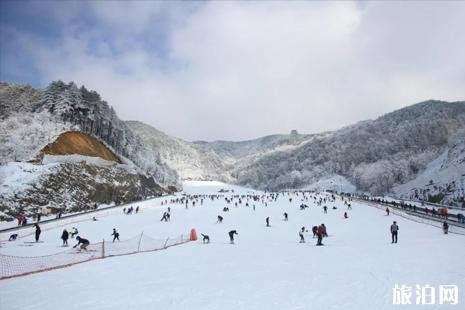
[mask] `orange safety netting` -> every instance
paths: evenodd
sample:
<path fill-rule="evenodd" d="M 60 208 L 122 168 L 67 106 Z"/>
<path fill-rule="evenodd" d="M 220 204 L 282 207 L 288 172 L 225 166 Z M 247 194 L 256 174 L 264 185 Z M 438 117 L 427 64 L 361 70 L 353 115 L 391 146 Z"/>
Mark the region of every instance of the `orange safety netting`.
<path fill-rule="evenodd" d="M 87 251 L 76 248 L 72 248 L 62 252 L 50 255 L 33 257 L 13 256 L 0 254 L 0 280 L 40 272 L 66 267 L 93 260 L 109 257 L 118 256 L 165 249 L 169 247 L 185 243 L 191 241 L 188 233 L 174 238 L 158 239 L 152 238 L 141 233 L 140 235 L 127 240 L 112 242 L 104 241 L 99 243 L 91 244 L 87 247 Z"/>

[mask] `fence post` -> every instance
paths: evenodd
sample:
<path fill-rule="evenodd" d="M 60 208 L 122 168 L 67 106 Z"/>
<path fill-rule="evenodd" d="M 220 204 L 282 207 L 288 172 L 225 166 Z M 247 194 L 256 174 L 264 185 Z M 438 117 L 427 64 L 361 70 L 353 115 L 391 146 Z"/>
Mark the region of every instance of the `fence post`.
<path fill-rule="evenodd" d="M 168 243 L 169 238 L 167 238 L 164 245 L 164 249 L 166 249 L 167 241 Z"/>
<path fill-rule="evenodd" d="M 101 256 L 102 254 L 101 258 L 104 258 L 105 256 L 105 242 L 103 238 L 102 243 L 102 251 Z"/>
<path fill-rule="evenodd" d="M 139 239 L 137 252 L 140 252 L 141 242 L 143 234 L 143 231 L 142 231 Z"/>

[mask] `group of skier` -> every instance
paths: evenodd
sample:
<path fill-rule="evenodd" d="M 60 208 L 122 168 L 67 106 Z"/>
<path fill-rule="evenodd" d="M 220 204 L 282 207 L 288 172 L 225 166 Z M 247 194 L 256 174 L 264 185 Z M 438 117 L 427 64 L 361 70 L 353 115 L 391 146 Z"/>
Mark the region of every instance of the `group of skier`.
<path fill-rule="evenodd" d="M 80 250 L 86 250 L 87 246 L 90 244 L 88 240 L 81 237 L 77 235 L 78 231 L 76 227 L 73 227 L 70 234 L 67 229 L 63 229 L 62 233 L 60 238 L 61 238 L 63 243 L 62 246 L 68 246 L 68 241 L 69 237 L 74 238 L 75 235 L 78 242 L 73 248 L 75 248 L 80 245 Z M 41 233 L 41 229 L 37 222 L 34 225 L 35 230 L 34 234 L 36 243 L 39 242 L 40 237 Z M 119 240 L 119 234 L 118 232 L 114 227 L 111 235 L 113 236 L 113 242 L 115 242 L 115 240 Z M 14 241 L 18 238 L 18 234 L 12 234 L 9 239 L 9 241 Z"/>
<path fill-rule="evenodd" d="M 127 215 L 133 214 L 133 211 L 136 215 L 139 211 L 139 206 L 138 206 L 135 208 L 132 206 L 128 208 L 123 208 L 123 213 Z"/>
<path fill-rule="evenodd" d="M 61 238 L 63 242 L 63 246 L 68 246 L 68 241 L 70 234 L 72 239 L 74 236 L 78 234 L 78 231 L 74 226 L 71 233 L 69 233 L 66 228 L 62 231 Z M 81 244 L 81 249 L 86 249 L 86 248 L 89 244 L 88 240 L 82 238 L 78 236 L 77 235 L 76 240 L 78 240 L 78 244 L 75 245 L 74 248 Z M 41 233 L 41 229 L 37 222 L 34 225 L 35 230 L 34 234 L 36 243 L 39 242 Z M 13 234 L 12 236 L 11 234 L 9 241 L 13 241 L 17 239 L 18 234 Z"/>
<path fill-rule="evenodd" d="M 22 214 L 21 214 L 16 217 L 18 225 L 19 226 L 23 226 L 27 225 L 27 218 Z"/>
<path fill-rule="evenodd" d="M 162 218 L 161 217 L 160 221 L 164 221 L 166 222 L 170 221 L 171 215 L 169 211 L 165 211 L 167 212 L 164 212 Z"/>
<path fill-rule="evenodd" d="M 321 246 L 323 245 L 322 241 L 324 237 L 328 237 L 328 236 L 325 224 L 321 224 L 321 225 L 312 227 L 313 238 L 317 237 L 317 246 Z M 304 227 L 302 227 L 299 231 L 298 233 L 300 238 L 300 243 L 305 243 L 305 240 L 304 233 L 309 231 Z"/>
<path fill-rule="evenodd" d="M 71 233 L 66 229 L 64 229 L 62 233 L 61 238 L 63 242 L 63 246 L 68 246 L 68 241 L 69 237 L 73 238 L 78 235 L 78 231 L 76 227 L 72 227 Z M 76 238 L 77 240 L 77 237 Z"/>
<path fill-rule="evenodd" d="M 232 204 L 237 207 L 241 204 L 246 207 L 252 206 L 255 211 L 255 203 L 261 202 L 264 207 L 267 207 L 269 202 L 275 202 L 280 195 L 286 196 L 286 193 L 268 193 L 264 195 L 234 195 L 230 197 L 224 197 L 225 204 Z M 223 195 L 198 195 L 193 196 L 186 196 L 182 198 L 171 199 L 171 201 L 166 201 L 161 204 L 176 203 L 181 203 L 187 206 L 190 204 L 194 207 L 198 201 L 200 205 L 203 205 L 204 199 L 209 199 L 212 201 L 221 199 Z M 77 228 L 73 227 L 71 231 L 64 229 L 61 235 L 63 246 L 68 246 L 68 239 L 76 237 L 78 243 L 72 248 L 75 248 L 79 246 L 80 250 L 86 250 L 89 244 L 88 240 L 79 236 Z M 308 195 L 301 193 L 301 201 L 307 201 L 313 198 L 314 204 L 322 207 L 324 215 L 328 213 L 328 204 L 336 201 L 335 195 L 323 197 Z M 323 238 L 328 237 L 326 226 L 323 224 L 313 226 L 311 230 L 313 237 L 317 239 L 316 246 L 323 246 Z M 395 220 L 390 227 L 391 240 L 394 245 L 398 242 L 398 237 L 399 227 Z M 299 243 L 305 243 L 305 233 L 309 231 L 305 227 L 301 227 L 298 232 L 299 238 Z M 160 221 L 170 222 L 171 210 L 169 206 L 164 213 Z M 41 229 L 38 223 L 34 224 L 35 232 L 35 241 L 39 242 L 41 233 Z M 138 213 L 139 207 L 131 207 L 123 209 L 124 214 Z M 230 243 L 234 244 L 234 237 L 238 234 L 237 230 L 230 230 L 228 233 Z M 114 227 L 112 232 L 113 242 L 119 241 L 119 233 Z M 351 199 L 342 197 L 345 206 L 347 206 L 347 210 L 351 210 Z M 442 227 L 444 234 L 448 234 L 449 230 L 449 224 L 444 220 Z M 265 219 L 265 227 L 271 227 L 271 219 L 268 215 Z M 206 234 L 202 234 L 204 244 L 210 242 L 210 236 Z M 283 212 L 283 221 L 289 221 L 289 213 Z M 221 224 L 224 218 L 220 214 L 217 217 L 217 223 Z M 300 209 L 304 210 L 310 206 L 301 202 Z M 14 234 L 10 236 L 10 241 L 14 241 L 18 234 Z M 348 212 L 343 212 L 343 218 L 348 220 Z M 20 217 L 19 224 L 21 225 L 27 220 Z M 386 207 L 386 215 L 390 216 L 390 209 Z M 227 205 L 223 209 L 224 212 L 230 211 Z M 293 199 L 289 196 L 288 200 L 291 204 Z M 331 208 L 337 210 L 336 205 Z M 298 196 L 299 194 L 293 193 Z"/>

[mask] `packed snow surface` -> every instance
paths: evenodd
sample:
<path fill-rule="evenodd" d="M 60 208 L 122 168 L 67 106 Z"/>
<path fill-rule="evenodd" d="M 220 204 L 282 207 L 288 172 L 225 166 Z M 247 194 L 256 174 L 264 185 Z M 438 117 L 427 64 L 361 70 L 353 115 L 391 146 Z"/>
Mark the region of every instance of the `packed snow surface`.
<path fill-rule="evenodd" d="M 96 260 L 67 268 L 0 281 L 0 309 L 69 309 L 223 309 L 339 309 L 343 310 L 411 308 L 444 309 L 458 309 L 464 304 L 465 275 L 463 259 L 465 255 L 465 236 L 450 234 L 445 236 L 440 229 L 394 216 L 386 216 L 381 210 L 359 203 L 352 203 L 353 209 L 349 211 L 340 199 L 328 204 L 328 215 L 311 200 L 302 202 L 311 206 L 303 211 L 299 209 L 302 196 L 285 194 L 267 205 L 249 200 L 249 207 L 245 207 L 246 199 L 236 208 L 234 203 L 227 205 L 224 199 L 212 201 L 206 198 L 202 206 L 198 201 L 196 207 L 172 204 L 161 206 L 161 201 L 172 197 L 159 198 L 136 204 L 142 208 L 139 214 L 124 215 L 121 209 L 103 213 L 96 222 L 87 220 L 66 227 L 78 227 L 81 236 L 93 242 L 110 239 L 112 228 L 118 228 L 122 240 L 130 238 L 142 232 L 153 237 L 173 237 L 194 228 L 210 236 L 211 244 L 204 244 L 199 240 L 160 251 Z M 442 284 L 453 284 L 459 286 L 459 305 L 392 306 L 392 290 L 395 284 L 438 286 Z M 62 251 L 60 237 L 63 227 L 44 230 L 41 236 L 44 242 L 27 246 L 34 236 L 28 236 L 14 242 L 5 242 L 0 250 L 2 254 L 29 256 L 49 254 Z M 191 194 L 216 193 L 223 188 L 225 197 L 237 194 L 249 194 L 251 190 L 216 182 L 189 182 L 184 184 L 185 191 Z M 303 225 L 311 232 L 311 227 L 322 223 L 327 226 L 329 237 L 323 240 L 324 246 L 317 247 L 311 233 L 305 233 L 306 243 L 299 243 L 298 232 Z M 398 244 L 391 244 L 389 227 L 395 219 L 400 227 Z M 171 222 L 159 222 L 168 205 L 171 207 Z M 238 232 L 235 244 L 230 244 L 227 232 L 234 229 Z M 216 223 L 218 214 L 225 218 L 222 224 Z M 265 217 L 270 217 L 271 227 L 265 227 Z M 283 212 L 289 213 L 289 221 L 283 221 Z M 222 212 L 224 206 L 229 206 L 230 212 Z M 349 218 L 343 219 L 343 212 L 348 212 Z M 70 245 L 76 242 L 70 238 Z"/>

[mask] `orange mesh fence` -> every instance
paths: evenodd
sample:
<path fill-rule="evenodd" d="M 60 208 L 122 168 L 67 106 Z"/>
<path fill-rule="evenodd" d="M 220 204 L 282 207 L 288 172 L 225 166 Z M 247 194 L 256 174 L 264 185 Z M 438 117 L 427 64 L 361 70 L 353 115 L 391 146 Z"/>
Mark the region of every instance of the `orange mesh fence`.
<path fill-rule="evenodd" d="M 68 266 L 99 258 L 102 258 L 102 243 L 98 243 L 87 246 L 87 251 L 75 249 L 70 249 L 59 253 L 43 256 L 29 257 L 2 255 L 0 255 L 0 279 L 9 278 L 20 275 L 25 275 L 41 271 L 45 271 Z"/>
<path fill-rule="evenodd" d="M 4 255 L 0 254 L 0 280 L 20 276 L 62 268 L 89 261 L 102 258 L 118 256 L 165 249 L 169 247 L 189 242 L 188 233 L 174 238 L 158 239 L 152 238 L 141 233 L 140 235 L 127 240 L 111 242 L 105 241 L 89 245 L 85 251 L 78 248 L 72 248 L 65 251 L 50 255 L 30 257 Z"/>

